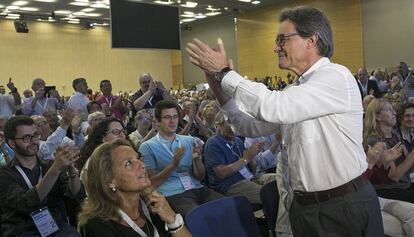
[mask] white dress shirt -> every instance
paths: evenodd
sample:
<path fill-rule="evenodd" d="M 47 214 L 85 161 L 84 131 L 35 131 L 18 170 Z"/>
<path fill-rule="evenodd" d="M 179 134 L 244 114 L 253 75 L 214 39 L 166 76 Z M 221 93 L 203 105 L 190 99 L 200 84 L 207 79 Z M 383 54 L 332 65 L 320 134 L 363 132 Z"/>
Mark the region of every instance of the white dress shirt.
<path fill-rule="evenodd" d="M 321 58 L 299 78 L 299 84 L 278 92 L 268 90 L 265 85 L 247 80 L 232 70 L 223 78 L 222 87 L 225 93 L 236 99 L 230 101 L 222 108 L 228 111 L 229 118 L 242 136 L 264 136 L 274 132 L 278 124 L 282 124 L 283 148 L 287 154 L 289 161 L 290 184 L 294 190 L 311 192 L 325 190 L 337 187 L 361 175 L 367 168 L 366 156 L 362 146 L 362 134 L 363 130 L 362 119 L 363 111 L 358 87 L 354 78 L 348 69 L 340 65 L 331 63 L 328 58 Z M 250 115 L 234 117 L 238 109 Z M 252 117 L 258 119 L 253 121 Z"/>
<path fill-rule="evenodd" d="M 89 100 L 87 96 L 86 95 L 79 92 L 75 92 L 75 94 L 71 96 L 68 102 L 68 108 L 70 108 L 75 112 L 81 111 L 82 113 L 82 119 L 83 121 L 87 121 L 88 114 L 87 107 Z"/>

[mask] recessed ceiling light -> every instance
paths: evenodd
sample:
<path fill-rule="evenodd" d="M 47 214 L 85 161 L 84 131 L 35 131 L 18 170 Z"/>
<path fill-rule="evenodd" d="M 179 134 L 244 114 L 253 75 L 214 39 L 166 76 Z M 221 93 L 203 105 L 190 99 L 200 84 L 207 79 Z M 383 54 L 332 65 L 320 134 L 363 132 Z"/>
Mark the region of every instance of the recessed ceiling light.
<path fill-rule="evenodd" d="M 262 3 L 259 1 L 254 1 L 251 3 L 256 5 Z"/>
<path fill-rule="evenodd" d="M 17 6 L 23 6 L 28 4 L 28 2 L 26 1 L 16 1 L 12 3 L 12 5 Z"/>
<path fill-rule="evenodd" d="M 205 9 L 211 11 L 217 11 L 221 9 L 219 8 L 214 8 L 210 5 Z"/>
<path fill-rule="evenodd" d="M 82 2 L 89 3 L 89 0 L 73 0 L 76 2 Z"/>
<path fill-rule="evenodd" d="M 58 10 L 53 12 L 55 12 L 55 14 L 63 15 L 67 15 L 72 13 L 72 11 L 64 10 Z"/>
<path fill-rule="evenodd" d="M 189 11 L 184 11 L 184 14 L 190 15 L 194 15 L 196 13 Z"/>
<path fill-rule="evenodd" d="M 181 14 L 181 17 L 193 18 L 194 16 L 194 14 Z"/>
<path fill-rule="evenodd" d="M 4 18 L 11 19 L 18 19 L 21 17 L 17 17 L 9 16 L 9 15 Z"/>
<path fill-rule="evenodd" d="M 4 8 L 5 6 L 4 5 L 0 5 L 0 8 Z"/>
<path fill-rule="evenodd" d="M 15 17 L 20 17 L 20 14 L 8 14 L 8 16 Z"/>
<path fill-rule="evenodd" d="M 221 14 L 221 12 L 208 12 L 210 13 L 205 13 L 206 16 L 215 16 Z"/>
<path fill-rule="evenodd" d="M 175 3 L 169 0 L 167 1 L 156 0 L 158 1 L 154 1 L 154 3 L 166 5 L 169 5 Z"/>
<path fill-rule="evenodd" d="M 201 14 L 198 14 L 194 17 L 197 19 L 202 19 L 208 17 L 204 15 L 200 13 Z"/>
<path fill-rule="evenodd" d="M 1 16 L 7 15 L 7 13 L 5 12 L 1 12 L 0 15 Z"/>
<path fill-rule="evenodd" d="M 185 4 L 181 4 L 180 6 L 190 8 L 194 8 L 199 4 L 196 2 L 187 1 Z"/>
<path fill-rule="evenodd" d="M 91 12 L 97 10 L 94 8 L 85 8 L 80 11 L 84 12 Z"/>
<path fill-rule="evenodd" d="M 6 8 L 6 9 L 15 10 L 19 9 L 21 7 L 17 6 L 9 6 L 7 7 Z"/>
<path fill-rule="evenodd" d="M 102 15 L 101 13 L 85 13 L 85 16 L 92 17 L 98 17 Z"/>
<path fill-rule="evenodd" d="M 56 0 L 33 0 L 36 1 L 41 2 L 45 2 L 49 3 L 56 2 Z"/>
<path fill-rule="evenodd" d="M 77 21 L 69 20 L 68 23 L 73 24 L 78 24 L 81 22 Z"/>
<path fill-rule="evenodd" d="M 83 16 L 87 13 L 81 12 L 75 12 L 71 14 L 74 16 Z"/>
<path fill-rule="evenodd" d="M 251 0 L 238 0 L 241 2 L 251 2 Z"/>
<path fill-rule="evenodd" d="M 97 8 L 107 8 L 109 7 L 105 4 L 100 2 L 96 2 L 96 3 L 90 5 L 90 7 Z"/>
<path fill-rule="evenodd" d="M 31 7 L 22 7 L 18 10 L 25 11 L 39 11 L 39 8 Z"/>
<path fill-rule="evenodd" d="M 89 6 L 89 3 L 87 2 L 71 2 L 68 4 L 72 5 L 79 6 Z"/>
<path fill-rule="evenodd" d="M 194 18 L 190 18 L 181 20 L 183 22 L 191 22 L 197 20 Z"/>

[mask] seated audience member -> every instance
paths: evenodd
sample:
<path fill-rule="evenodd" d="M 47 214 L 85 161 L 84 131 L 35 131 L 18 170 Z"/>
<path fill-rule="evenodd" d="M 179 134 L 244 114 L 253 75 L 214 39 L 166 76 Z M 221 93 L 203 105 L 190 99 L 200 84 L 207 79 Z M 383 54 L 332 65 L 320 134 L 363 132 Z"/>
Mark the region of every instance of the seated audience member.
<path fill-rule="evenodd" d="M 131 146 L 129 141 L 121 139 L 110 143 L 100 145 L 93 153 L 91 157 L 87 174 L 87 181 L 85 184 L 90 193 L 82 208 L 79 218 L 79 224 L 81 231 L 83 237 L 90 237 L 103 236 L 107 237 L 116 236 L 169 236 L 168 232 L 177 237 L 192 236 L 184 225 L 183 218 L 180 214 L 176 214 L 171 208 L 164 196 L 155 191 L 148 191 L 151 187 L 151 183 L 147 175 L 145 167 L 141 157 Z M 166 223 L 167 230 L 164 228 Z"/>
<path fill-rule="evenodd" d="M 372 146 L 378 142 L 384 142 L 388 151 L 383 153 L 384 156 L 390 153 L 394 154 L 398 157 L 394 162 L 394 158 L 388 159 L 386 156 L 380 163 L 375 165 L 374 171 L 370 180 L 373 184 L 377 192 L 378 196 L 385 198 L 399 200 L 414 203 L 414 189 L 410 181 L 409 172 L 414 163 L 414 153 L 402 152 L 404 145 L 402 145 L 402 140 L 398 135 L 394 127 L 396 124 L 396 117 L 395 112 L 391 104 L 384 99 L 374 99 L 369 105 L 366 112 L 364 126 L 364 143 L 365 147 Z"/>
<path fill-rule="evenodd" d="M 60 120 L 56 109 L 52 108 L 46 108 L 43 113 L 42 115 L 46 120 L 49 125 L 50 128 L 53 133 L 60 125 Z"/>
<path fill-rule="evenodd" d="M 212 106 L 209 105 L 205 106 L 202 112 L 202 117 L 204 126 L 208 129 L 209 137 L 214 136 L 216 131 L 215 122 L 215 115 L 217 114 L 217 110 Z"/>
<path fill-rule="evenodd" d="M 399 111 L 400 108 L 405 102 L 406 101 L 404 96 L 401 93 L 397 92 L 396 92 L 391 95 L 390 101 L 394 110 L 395 111 Z"/>
<path fill-rule="evenodd" d="M 260 195 L 260 190 L 262 185 L 251 181 L 257 169 L 256 156 L 262 149 L 262 145 L 259 143 L 253 144 L 249 149 L 245 149 L 244 145 L 241 139 L 236 136 L 230 122 L 222 112 L 218 113 L 215 119 L 218 135 L 209 138 L 205 146 L 204 154 L 207 172 L 208 182 L 209 184 L 214 190 L 227 196 L 243 195 L 247 197 L 252 204 L 261 204 Z"/>
<path fill-rule="evenodd" d="M 134 127 L 137 129 L 130 134 L 129 135 L 129 140 L 133 143 L 134 147 L 138 149 L 140 144 L 148 140 L 156 135 L 156 124 L 152 122 L 152 118 L 150 114 L 144 110 L 139 110 L 141 111 L 138 111 L 134 119 Z"/>
<path fill-rule="evenodd" d="M 400 62 L 397 66 L 398 74 L 400 77 L 401 90 L 400 91 L 403 96 L 404 94 L 404 97 L 414 97 L 414 90 L 413 86 L 414 80 L 414 74 L 411 72 L 410 71 L 408 66 L 407 63 L 403 62 Z"/>
<path fill-rule="evenodd" d="M 99 111 L 95 111 L 97 112 L 90 113 L 88 116 L 88 126 L 84 133 L 86 135 L 85 140 L 87 137 L 92 131 L 96 126 L 98 124 L 102 121 L 105 120 L 106 117 L 104 113 Z"/>
<path fill-rule="evenodd" d="M 92 131 L 85 143 L 80 150 L 80 159 L 77 161 L 76 166 L 81 172 L 80 176 L 82 181 L 85 182 L 86 174 L 88 167 L 88 161 L 91 155 L 95 149 L 97 147 L 101 144 L 107 142 L 111 142 L 117 139 L 126 139 L 125 129 L 122 123 L 115 118 L 111 117 L 107 118 L 96 125 L 96 127 Z"/>
<path fill-rule="evenodd" d="M 95 112 L 102 112 L 102 108 L 100 104 L 96 101 L 90 101 L 87 106 L 88 115 L 89 114 L 91 114 Z"/>
<path fill-rule="evenodd" d="M 170 95 L 166 90 L 163 85 L 161 81 L 155 81 L 149 73 L 139 75 L 139 79 L 140 89 L 132 95 L 131 100 L 133 103 L 132 112 L 132 116 L 135 117 L 136 112 L 142 109 L 149 109 L 152 116 L 153 115 L 153 111 L 157 102 L 162 100 L 171 99 Z"/>
<path fill-rule="evenodd" d="M 275 172 L 265 173 L 270 169 L 276 170 L 275 169 L 277 162 L 277 155 L 280 151 L 281 141 L 281 136 L 279 132 L 268 136 L 256 137 L 254 138 L 250 137 L 246 137 L 244 142 L 246 150 L 248 149 L 256 144 L 261 144 L 262 149 L 255 157 L 257 166 L 253 180 L 258 183 L 263 185 L 272 181 L 276 180 Z"/>
<path fill-rule="evenodd" d="M 414 130 L 413 132 L 414 126 L 414 104 L 412 103 L 409 103 L 402 105 L 399 112 L 397 117 L 399 126 L 397 129 L 399 135 L 402 139 L 402 141 L 407 150 L 408 154 L 412 151 L 414 144 Z"/>
<path fill-rule="evenodd" d="M 30 97 L 24 100 L 23 105 L 22 113 L 29 116 L 34 115 L 42 115 L 46 108 L 50 107 L 59 110 L 63 109 L 63 103 L 60 101 L 61 99 L 58 92 L 55 90 L 51 90 L 47 96 L 45 90 L 45 84 L 44 79 L 38 78 L 33 80 L 32 85 L 32 89 L 35 93 L 35 97 Z"/>
<path fill-rule="evenodd" d="M 67 109 L 63 114 L 62 120 L 62 124 L 52 133 L 49 125 L 46 120 L 43 116 L 35 115 L 31 116 L 36 126 L 37 131 L 40 135 L 40 141 L 39 150 L 37 156 L 42 159 L 49 160 L 53 160 L 55 157 L 55 152 L 58 146 L 66 145 L 73 146 L 77 147 L 79 149 L 83 145 L 85 140 L 80 128 L 81 120 L 80 115 L 74 114 L 71 109 Z M 67 137 L 68 130 L 71 125 L 72 131 L 68 132 L 74 134 L 71 136 L 75 138 L 73 140 Z"/>
<path fill-rule="evenodd" d="M 153 186 L 166 197 L 173 209 L 184 216 L 190 211 L 197 206 L 212 200 L 222 197 L 221 195 L 203 186 L 200 181 L 204 179 L 205 175 L 205 168 L 201 158 L 201 147 L 195 145 L 195 138 L 187 136 L 176 134 L 179 116 L 178 113 L 178 106 L 174 101 L 168 100 L 164 100 L 157 103 L 155 109 L 155 117 L 159 133 L 156 136 L 141 144 L 139 151 L 144 157 L 145 165 Z"/>
<path fill-rule="evenodd" d="M 7 94 L 3 85 L 0 85 L 0 116 L 7 118 L 11 118 L 16 111 L 15 102 L 14 98 L 11 94 Z"/>
<path fill-rule="evenodd" d="M 108 80 L 102 80 L 100 83 L 100 89 L 102 93 L 103 94 L 96 99 L 96 100 L 102 107 L 104 103 L 110 110 L 112 116 L 120 120 L 121 121 L 123 121 L 126 110 L 125 105 L 123 101 L 123 96 L 116 96 L 112 94 L 112 86 L 110 81 Z"/>
<path fill-rule="evenodd" d="M 414 236 L 414 204 L 407 202 L 397 200 L 389 199 L 378 197 L 380 206 L 384 229 L 384 233 L 388 236 Z M 399 158 L 399 152 L 390 152 L 390 149 L 386 149 L 387 145 L 382 142 L 376 142 L 373 146 L 369 146 L 366 152 L 368 165 L 368 169 L 364 174 L 365 177 L 370 178 L 374 173 L 375 165 L 379 163 L 390 162 L 386 159 L 391 160 Z"/>
<path fill-rule="evenodd" d="M 198 137 L 204 141 L 206 141 L 210 135 L 207 128 L 204 124 L 201 119 L 198 115 L 198 102 L 193 99 L 191 100 L 185 101 L 183 105 L 183 115 L 184 115 L 181 121 L 182 123 L 183 128 L 180 132 L 181 135 L 190 135 L 194 137 Z"/>
<path fill-rule="evenodd" d="M 81 114 L 82 120 L 83 121 L 87 121 L 88 112 L 87 110 L 87 106 L 89 102 L 89 100 L 86 94 L 87 94 L 88 85 L 87 84 L 86 79 L 82 78 L 77 78 L 72 81 L 72 86 L 75 91 L 75 94 L 71 96 L 68 102 L 68 106 L 67 107 L 72 109 L 73 111 Z"/>
<path fill-rule="evenodd" d="M 80 201 L 84 198 L 84 189 L 80 182 L 77 170 L 73 166 L 74 162 L 78 159 L 79 152 L 71 146 L 59 147 L 56 151 L 55 160 L 53 163 L 39 159 L 36 155 L 39 147 L 39 140 L 40 136 L 32 119 L 26 116 L 17 116 L 12 118 L 7 122 L 4 130 L 7 143 L 10 145 L 15 152 L 15 158 L 4 167 L 0 167 L 0 188 L 1 230 L 4 237 L 11 236 L 40 236 L 40 233 L 36 226 L 44 224 L 40 230 L 54 232 L 54 236 L 79 236 L 76 229 L 65 223 L 65 217 L 62 215 L 63 197 L 68 196 Z"/>
<path fill-rule="evenodd" d="M 375 96 L 376 98 L 380 98 L 381 97 L 381 93 L 378 87 L 378 85 L 376 81 L 372 80 L 369 79 L 369 76 L 367 70 L 364 68 L 360 68 L 357 73 L 357 79 L 358 77 L 357 83 L 361 94 L 361 98 L 364 98 L 366 95 L 371 94 Z"/>
<path fill-rule="evenodd" d="M 14 152 L 8 145 L 4 136 L 4 127 L 8 119 L 4 118 L 5 117 L 0 117 L 0 138 L 3 138 L 1 139 L 0 148 L 0 152 L 5 162 L 7 162 L 11 160 L 14 156 Z"/>
<path fill-rule="evenodd" d="M 363 108 L 364 114 L 370 102 L 376 98 L 372 95 L 366 95 L 363 99 Z"/>

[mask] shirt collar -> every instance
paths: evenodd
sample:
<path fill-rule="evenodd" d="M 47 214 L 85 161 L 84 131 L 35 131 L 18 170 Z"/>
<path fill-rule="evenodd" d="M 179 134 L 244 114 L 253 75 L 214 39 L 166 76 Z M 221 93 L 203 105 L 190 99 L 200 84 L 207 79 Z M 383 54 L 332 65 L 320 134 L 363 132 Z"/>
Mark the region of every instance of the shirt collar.
<path fill-rule="evenodd" d="M 314 71 L 325 65 L 329 64 L 330 62 L 330 60 L 326 57 L 322 57 L 317 61 L 305 72 L 300 76 L 299 81 L 300 84 L 305 82 L 309 79 L 309 75 Z"/>

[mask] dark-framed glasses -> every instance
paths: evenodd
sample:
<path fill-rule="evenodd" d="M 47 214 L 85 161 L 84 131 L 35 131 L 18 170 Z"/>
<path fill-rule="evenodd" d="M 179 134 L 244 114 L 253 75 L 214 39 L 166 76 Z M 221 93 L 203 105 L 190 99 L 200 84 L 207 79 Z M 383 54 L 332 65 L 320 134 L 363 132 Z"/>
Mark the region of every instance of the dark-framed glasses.
<path fill-rule="evenodd" d="M 33 141 L 33 139 L 35 140 L 39 140 L 41 136 L 39 133 L 36 133 L 32 135 L 31 134 L 27 134 L 21 137 L 16 137 L 13 139 L 17 140 L 21 140 L 25 143 L 29 143 Z"/>
<path fill-rule="evenodd" d="M 277 35 L 276 39 L 275 41 L 276 45 L 281 47 L 284 46 L 287 41 L 288 41 L 289 37 L 296 36 L 294 35 L 299 35 L 299 33 L 295 32 L 293 33 L 281 34 Z"/>
<path fill-rule="evenodd" d="M 161 118 L 167 120 L 176 120 L 180 117 L 177 115 L 169 116 L 171 115 L 164 115 L 166 116 L 162 116 Z"/>
<path fill-rule="evenodd" d="M 126 134 L 126 131 L 123 129 L 113 129 L 109 131 L 106 133 L 111 133 L 116 136 L 120 135 L 122 133 Z"/>

